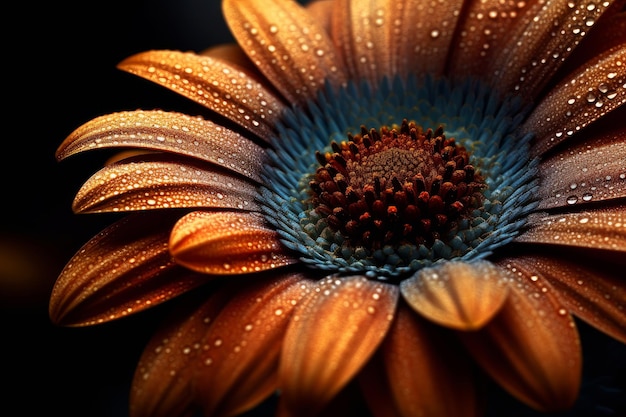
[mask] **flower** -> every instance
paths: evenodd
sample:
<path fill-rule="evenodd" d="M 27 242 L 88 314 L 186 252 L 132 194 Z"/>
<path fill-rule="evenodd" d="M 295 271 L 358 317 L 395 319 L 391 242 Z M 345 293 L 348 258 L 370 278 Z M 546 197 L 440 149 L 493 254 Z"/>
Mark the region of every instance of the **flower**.
<path fill-rule="evenodd" d="M 87 150 L 110 148 L 128 149 L 85 182 L 72 205 L 76 212 L 117 212 L 128 214 L 86 243 L 61 272 L 51 295 L 50 316 L 59 325 L 83 326 L 111 321 L 168 301 L 173 315 L 147 345 L 136 370 L 131 396 L 131 416 L 186 415 L 197 408 L 210 417 L 242 414 L 277 393 L 277 416 L 328 415 L 358 397 L 374 416 L 480 416 L 484 411 L 482 383 L 489 377 L 520 401 L 542 412 L 565 410 L 577 400 L 581 379 L 582 350 L 574 316 L 621 342 L 626 342 L 626 286 L 623 280 L 626 239 L 626 14 L 623 1 L 471 1 L 345 0 L 317 1 L 304 6 L 289 0 L 223 0 L 223 13 L 237 42 L 198 53 L 157 50 L 136 54 L 119 63 L 119 67 L 177 92 L 204 107 L 200 117 L 162 110 L 118 112 L 91 120 L 73 132 L 57 150 L 59 160 Z"/>

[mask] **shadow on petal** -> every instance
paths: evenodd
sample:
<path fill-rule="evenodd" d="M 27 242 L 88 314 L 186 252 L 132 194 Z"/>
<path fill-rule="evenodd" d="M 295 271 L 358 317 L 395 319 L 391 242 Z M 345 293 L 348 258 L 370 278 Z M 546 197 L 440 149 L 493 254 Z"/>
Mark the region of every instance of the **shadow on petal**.
<path fill-rule="evenodd" d="M 487 261 L 470 262 L 448 262 L 435 266 L 422 269 L 412 277 L 402 282 L 400 286 L 403 297 L 415 311 L 432 321 L 442 325 L 462 330 L 470 330 L 480 328 L 492 318 L 502 306 L 508 294 L 507 276 L 508 272 Z"/>
<path fill-rule="evenodd" d="M 525 281 L 519 280 L 518 285 L 514 285 L 505 304 L 499 313 L 482 329 L 472 332 L 459 332 L 461 339 L 478 362 L 499 384 L 513 395 L 528 405 L 541 411 L 561 411 L 571 407 L 577 397 L 581 380 L 582 355 L 578 333 L 573 319 L 552 293 L 541 291 L 531 280 Z"/>

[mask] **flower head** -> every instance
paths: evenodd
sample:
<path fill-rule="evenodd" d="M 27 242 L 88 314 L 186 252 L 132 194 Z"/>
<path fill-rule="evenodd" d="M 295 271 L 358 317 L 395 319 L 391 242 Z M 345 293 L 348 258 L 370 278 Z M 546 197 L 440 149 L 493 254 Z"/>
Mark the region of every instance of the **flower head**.
<path fill-rule="evenodd" d="M 50 316 L 58 324 L 82 326 L 106 322 L 170 301 L 173 315 L 148 344 L 135 373 L 131 398 L 131 416 L 185 415 L 199 408 L 206 416 L 231 416 L 245 412 L 275 394 L 278 398 L 277 416 L 311 416 L 342 411 L 342 399 L 362 399 L 373 416 L 480 416 L 484 409 L 480 385 L 488 376 L 524 404 L 541 411 L 567 410 L 577 398 L 581 379 L 582 352 L 574 316 L 621 342 L 626 342 L 626 287 L 623 278 L 626 245 L 626 19 L 625 2 L 515 1 L 321 0 L 302 6 L 291 0 L 223 0 L 224 15 L 237 42 L 198 53 L 149 51 L 126 58 L 118 67 L 171 89 L 203 106 L 199 116 L 160 110 L 120 112 L 93 119 L 74 131 L 58 148 L 59 160 L 93 148 L 129 149 L 88 179 L 73 201 L 75 212 L 120 212 L 126 215 L 88 242 L 63 269 L 51 295 Z"/>

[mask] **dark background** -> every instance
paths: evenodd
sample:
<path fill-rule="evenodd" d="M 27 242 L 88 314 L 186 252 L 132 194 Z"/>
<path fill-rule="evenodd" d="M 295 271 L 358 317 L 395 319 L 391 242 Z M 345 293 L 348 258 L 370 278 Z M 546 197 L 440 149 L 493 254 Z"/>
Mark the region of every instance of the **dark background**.
<path fill-rule="evenodd" d="M 54 158 L 55 149 L 71 131 L 92 118 L 114 111 L 159 108 L 197 113 L 197 108 L 188 101 L 161 87 L 116 69 L 116 64 L 129 55 L 149 49 L 174 49 L 199 51 L 211 45 L 231 40 L 221 14 L 219 0 L 112 0 L 105 2 L 26 2 L 4 11 L 3 89 L 2 176 L 2 208 L 0 230 L 0 349 L 2 392 L 0 413 L 4 416 L 125 417 L 131 380 L 137 360 L 156 323 L 145 314 L 90 328 L 59 328 L 50 323 L 47 312 L 48 300 L 54 281 L 66 262 L 86 241 L 110 223 L 110 218 L 98 215 L 73 215 L 70 202 L 83 181 L 99 168 L 106 156 L 97 152 L 78 155 L 59 163 Z M 615 390 L 613 372 L 622 372 L 626 367 L 626 348 L 581 325 L 587 362 L 584 401 L 592 405 L 567 416 L 622 416 L 601 408 L 604 403 L 625 403 L 614 399 L 625 395 Z M 490 414 L 501 417 L 536 415 L 526 409 L 510 412 L 510 401 L 506 399 L 501 404 L 497 402 Z"/>
<path fill-rule="evenodd" d="M 12 9 L 3 7 L 3 120 L 1 173 L 2 177 L 2 207 L 0 233 L 0 377 L 3 386 L 0 396 L 0 416 L 124 417 L 127 413 L 128 392 L 135 365 L 152 329 L 152 321 L 143 316 L 90 328 L 58 328 L 48 320 L 48 300 L 54 281 L 66 262 L 86 241 L 111 221 L 104 215 L 73 215 L 70 204 L 80 185 L 104 162 L 104 154 L 88 153 L 57 163 L 54 154 L 56 148 L 72 130 L 94 117 L 115 111 L 158 108 L 197 111 L 188 101 L 161 87 L 116 69 L 116 64 L 129 55 L 149 49 L 199 50 L 232 39 L 222 18 L 219 0 L 111 0 L 99 2 L 15 2 Z"/>

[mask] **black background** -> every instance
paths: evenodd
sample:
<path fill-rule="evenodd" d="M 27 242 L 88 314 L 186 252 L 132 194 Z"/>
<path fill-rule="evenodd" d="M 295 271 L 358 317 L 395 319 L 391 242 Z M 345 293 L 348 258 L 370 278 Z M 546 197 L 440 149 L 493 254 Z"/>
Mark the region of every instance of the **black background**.
<path fill-rule="evenodd" d="M 219 0 L 112 0 L 105 2 L 28 2 L 3 11 L 3 116 L 1 175 L 2 181 L 2 207 L 0 231 L 0 349 L 2 392 L 0 399 L 3 416 L 127 417 L 128 391 L 136 362 L 156 323 L 144 314 L 91 328 L 59 328 L 50 323 L 47 311 L 48 299 L 55 280 L 64 265 L 85 242 L 110 222 L 108 216 L 72 214 L 71 200 L 83 181 L 99 168 L 106 157 L 96 152 L 79 155 L 59 163 L 54 158 L 55 149 L 71 131 L 92 118 L 115 111 L 159 108 L 197 113 L 197 108 L 186 100 L 163 88 L 116 69 L 116 64 L 129 55 L 151 49 L 199 50 L 232 39 L 222 18 Z M 591 377 L 626 369 L 625 346 L 609 340 L 585 326 L 580 326 L 586 337 L 583 349 L 593 360 L 584 364 Z M 593 389 L 587 392 L 586 402 L 603 402 Z M 497 405 L 492 415 L 536 415 L 525 410 L 519 414 L 499 413 Z M 580 416 L 591 417 L 611 414 L 585 412 Z"/>
<path fill-rule="evenodd" d="M 197 111 L 190 103 L 166 89 L 116 69 L 116 64 L 129 55 L 151 49 L 199 50 L 232 39 L 223 20 L 219 0 L 111 0 L 100 2 L 20 2 L 10 10 L 3 5 L 3 23 L 2 150 L 2 207 L 0 231 L 0 378 L 3 387 L 0 396 L 0 415 L 7 416 L 122 417 L 127 415 L 128 392 L 135 365 L 154 323 L 142 316 L 90 328 L 58 328 L 48 320 L 48 300 L 54 281 L 66 262 L 90 238 L 111 221 L 104 215 L 73 215 L 71 208 L 73 196 L 80 186 L 102 164 L 104 156 L 96 151 L 57 162 L 53 152 L 71 131 L 90 119 L 113 111 L 158 108 Z"/>

